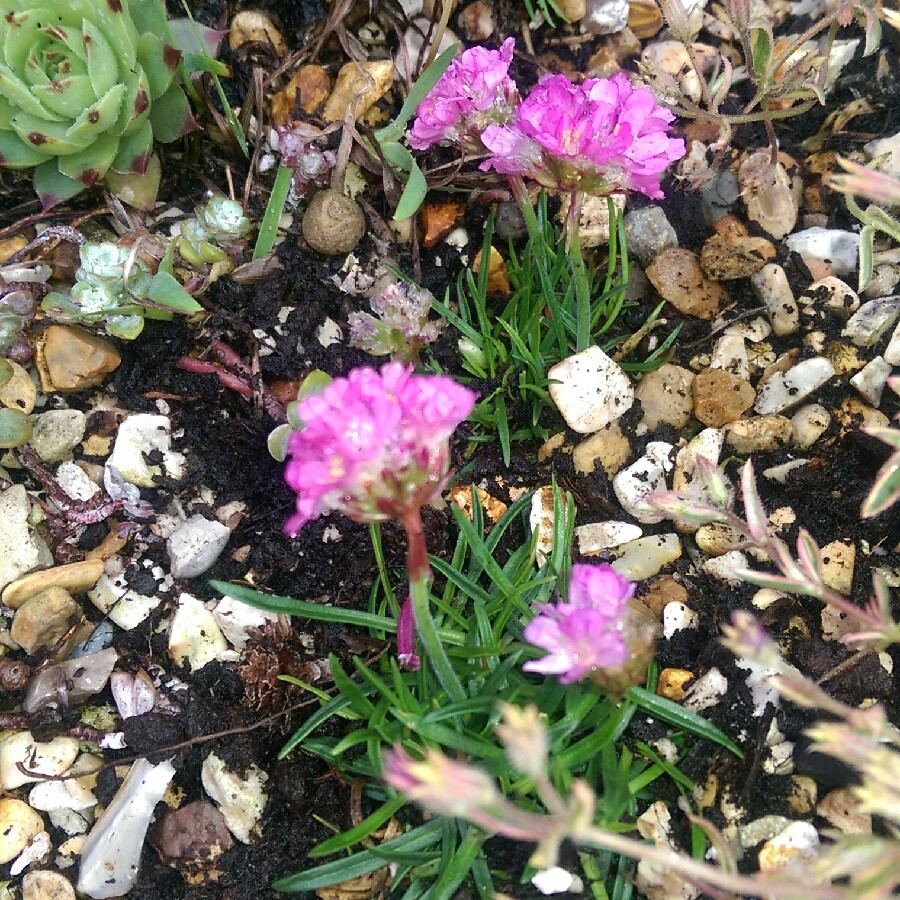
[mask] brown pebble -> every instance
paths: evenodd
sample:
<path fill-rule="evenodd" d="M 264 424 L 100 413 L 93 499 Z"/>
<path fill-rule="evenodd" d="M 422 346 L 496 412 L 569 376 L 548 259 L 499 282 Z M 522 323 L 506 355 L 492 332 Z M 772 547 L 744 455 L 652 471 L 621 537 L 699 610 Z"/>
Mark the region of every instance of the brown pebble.
<path fill-rule="evenodd" d="M 693 673 L 685 669 L 673 668 L 664 668 L 659 674 L 656 694 L 676 702 L 682 701 L 685 691 L 685 685 L 695 677 Z"/>
<path fill-rule="evenodd" d="M 688 599 L 688 591 L 670 575 L 662 575 L 650 584 L 648 592 L 640 599 L 643 603 L 653 614 L 657 619 L 662 620 L 663 610 L 668 603 L 675 602 L 686 604 Z"/>
<path fill-rule="evenodd" d="M 36 346 L 36 363 L 44 392 L 75 392 L 99 385 L 107 375 L 117 369 L 121 361 L 121 357 L 111 342 L 75 327 L 54 325 L 46 328 Z"/>
<path fill-rule="evenodd" d="M 710 368 L 697 375 L 693 382 L 694 414 L 697 419 L 709 427 L 717 428 L 739 419 L 744 412 L 752 406 L 756 396 L 754 389 L 746 380 L 726 370 Z"/>
<path fill-rule="evenodd" d="M 775 246 L 764 238 L 715 235 L 704 243 L 701 252 L 701 265 L 706 275 L 717 280 L 730 280 L 748 277 L 763 268 L 766 262 L 775 257 Z"/>
<path fill-rule="evenodd" d="M 696 253 L 682 248 L 670 247 L 658 254 L 645 272 L 652 284 L 663 298 L 682 313 L 706 320 L 714 318 L 728 299 L 728 294 L 721 285 L 705 277 Z"/>

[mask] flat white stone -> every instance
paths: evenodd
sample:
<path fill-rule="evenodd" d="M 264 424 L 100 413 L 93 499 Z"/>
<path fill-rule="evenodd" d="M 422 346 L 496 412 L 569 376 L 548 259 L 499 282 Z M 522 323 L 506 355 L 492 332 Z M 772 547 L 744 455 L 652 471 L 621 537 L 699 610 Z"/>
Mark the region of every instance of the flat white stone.
<path fill-rule="evenodd" d="M 792 439 L 795 444 L 803 449 L 812 446 L 830 425 L 831 417 L 827 409 L 819 404 L 807 404 L 797 411 L 791 419 L 792 433 Z"/>
<path fill-rule="evenodd" d="M 182 593 L 179 598 L 177 608 L 170 625 L 169 638 L 169 654 L 175 662 L 182 665 L 188 664 L 192 672 L 198 670 L 210 662 L 221 657 L 228 649 L 227 641 L 213 615 L 201 601 L 186 593 Z"/>
<path fill-rule="evenodd" d="M 664 639 L 670 639 L 677 633 L 684 630 L 694 631 L 699 629 L 700 619 L 697 613 L 690 609 L 686 604 L 677 601 L 673 601 L 666 604 L 663 610 L 662 622 L 663 626 L 663 635 Z"/>
<path fill-rule="evenodd" d="M 33 430 L 30 444 L 39 457 L 45 462 L 57 462 L 68 458 L 76 446 L 83 440 L 86 428 L 87 418 L 82 411 L 70 409 L 48 411 L 32 417 Z"/>
<path fill-rule="evenodd" d="M 147 414 L 136 414 L 125 419 L 119 427 L 112 453 L 108 461 L 120 474 L 125 482 L 141 487 L 154 488 L 154 476 L 163 474 L 176 479 L 182 476 L 185 461 L 183 454 L 171 451 L 170 420 L 166 416 Z M 144 454 L 155 450 L 159 451 L 163 458 L 163 466 L 149 465 L 144 458 Z"/>
<path fill-rule="evenodd" d="M 586 7 L 586 13 L 581 22 L 585 30 L 593 34 L 601 35 L 612 34 L 622 31 L 628 24 L 629 6 L 627 0 L 588 0 Z"/>
<path fill-rule="evenodd" d="M 819 305 L 836 318 L 845 320 L 858 310 L 860 303 L 858 294 L 844 281 L 834 276 L 827 276 L 810 285 L 801 298 L 801 303 L 805 306 L 815 307 Z"/>
<path fill-rule="evenodd" d="M 847 834 L 872 834 L 872 818 L 871 813 L 861 810 L 862 802 L 850 788 L 837 788 L 825 795 L 818 803 L 816 809 L 817 814 L 823 817 L 834 827 Z"/>
<path fill-rule="evenodd" d="M 26 489 L 23 485 L 15 485 L 0 493 L 0 591 L 21 576 L 38 569 L 44 569 L 53 566 L 54 560 L 46 544 L 30 527 L 29 520 L 31 505 Z"/>
<path fill-rule="evenodd" d="M 851 317 L 842 332 L 842 336 L 849 338 L 855 345 L 864 348 L 873 347 L 894 324 L 900 316 L 900 296 L 878 298 L 864 303 Z"/>
<path fill-rule="evenodd" d="M 768 321 L 760 316 L 750 320 L 742 320 L 726 325 L 724 319 L 720 318 L 715 320 L 712 327 L 716 328 L 724 326 L 723 334 L 742 336 L 747 342 L 757 343 L 766 339 L 772 332 L 772 326 Z"/>
<path fill-rule="evenodd" d="M 778 465 L 763 470 L 762 476 L 780 483 L 785 483 L 788 475 L 793 470 L 804 466 L 809 463 L 809 459 L 803 458 L 800 458 Z"/>
<path fill-rule="evenodd" d="M 201 776 L 204 789 L 222 813 L 229 831 L 242 843 L 249 843 L 258 831 L 257 825 L 267 803 L 268 796 L 264 789 L 268 774 L 253 763 L 245 769 L 242 776 L 227 769 L 223 760 L 211 752 L 202 765 Z"/>
<path fill-rule="evenodd" d="M 642 531 L 640 527 L 634 524 L 614 521 L 606 521 L 577 526 L 574 531 L 578 544 L 579 550 L 582 555 L 594 555 L 606 549 L 617 547 L 635 540 L 641 537 Z"/>
<path fill-rule="evenodd" d="M 710 361 L 710 368 L 718 368 L 729 372 L 748 381 L 750 377 L 749 361 L 744 338 L 738 335 L 725 334 L 716 341 Z"/>
<path fill-rule="evenodd" d="M 682 553 L 682 544 L 677 534 L 669 533 L 638 538 L 615 549 L 611 552 L 621 554 L 612 562 L 611 567 L 620 575 L 632 581 L 642 581 L 658 573 L 665 565 L 678 559 Z"/>
<path fill-rule="evenodd" d="M 853 275 L 856 270 L 860 237 L 853 232 L 819 227 L 814 227 L 790 234 L 785 242 L 789 248 L 802 256 L 827 261 L 838 275 Z"/>
<path fill-rule="evenodd" d="M 661 522 L 666 517 L 645 506 L 644 501 L 648 493 L 666 490 L 666 473 L 673 469 L 672 454 L 674 447 L 666 442 L 654 441 L 648 443 L 645 454 L 629 466 L 618 473 L 613 480 L 614 492 L 624 508 L 639 521 L 647 524 Z"/>
<path fill-rule="evenodd" d="M 170 562 L 170 570 L 173 577 L 178 579 L 191 578 L 198 576 L 212 567 L 225 547 L 231 535 L 231 530 L 217 521 L 207 519 L 200 515 L 194 515 L 180 524 L 167 540 L 167 551 Z"/>
<path fill-rule="evenodd" d="M 569 427 L 578 433 L 587 434 L 595 432 L 622 416 L 633 405 L 634 393 L 630 379 L 622 369 L 598 347 L 594 346 L 561 361 L 549 370 L 547 378 L 558 383 L 551 383 L 549 387 L 550 395 Z"/>
<path fill-rule="evenodd" d="M 50 777 L 60 775 L 66 772 L 77 758 L 79 750 L 79 743 L 77 739 L 65 736 L 59 736 L 47 742 L 37 742 L 29 731 L 24 731 L 12 734 L 0 742 L 0 787 L 8 791 L 23 785 L 40 781 L 43 776 Z M 30 774 L 23 772 L 18 767 L 20 763 L 27 769 Z"/>
<path fill-rule="evenodd" d="M 759 387 L 754 408 L 756 412 L 762 415 L 780 412 L 798 404 L 827 382 L 835 373 L 834 365 L 824 357 L 814 357 L 799 363 L 786 372 L 776 372 Z"/>
<path fill-rule="evenodd" d="M 751 286 L 756 296 L 766 308 L 774 333 L 780 337 L 798 331 L 800 323 L 798 306 L 783 268 L 775 263 L 768 263 L 750 277 Z"/>
<path fill-rule="evenodd" d="M 885 361 L 889 363 L 893 366 L 900 366 L 900 324 L 898 324 L 894 330 L 889 342 L 883 354 Z"/>
<path fill-rule="evenodd" d="M 550 895 L 568 892 L 572 891 L 578 893 L 584 889 L 581 879 L 559 866 L 537 871 L 531 878 L 531 882 L 539 892 L 545 895 Z"/>
<path fill-rule="evenodd" d="M 876 356 L 860 371 L 849 379 L 851 384 L 873 407 L 879 407 L 884 387 L 893 368 L 882 356 Z"/>
<path fill-rule="evenodd" d="M 97 821 L 86 839 L 82 850 L 77 890 L 95 900 L 120 897 L 126 894 L 134 884 L 137 877 L 144 840 L 157 803 L 161 800 L 175 773 L 175 768 L 169 760 L 153 766 L 147 759 L 141 759 L 134 763 L 112 801 Z"/>
<path fill-rule="evenodd" d="M 232 646 L 238 649 L 244 649 L 250 637 L 249 631 L 263 629 L 267 623 L 279 620 L 277 614 L 258 609 L 244 602 L 225 596 L 213 609 L 212 614 L 226 638 Z"/>
<path fill-rule="evenodd" d="M 702 568 L 709 575 L 732 584 L 739 584 L 742 580 L 735 575 L 739 571 L 749 569 L 749 564 L 746 556 L 743 552 L 732 550 L 704 562 Z"/>
<path fill-rule="evenodd" d="M 107 615 L 110 620 L 124 630 L 131 630 L 145 620 L 162 601 L 162 596 L 147 596 L 131 590 L 123 573 L 113 578 L 104 573 L 87 596 L 99 610 Z"/>
<path fill-rule="evenodd" d="M 57 482 L 67 495 L 74 499 L 84 501 L 88 500 L 100 491 L 100 487 L 90 479 L 82 468 L 72 461 L 65 461 L 60 464 L 55 474 Z"/>
<path fill-rule="evenodd" d="M 713 667 L 697 679 L 688 687 L 682 700 L 682 705 L 689 710 L 695 712 L 700 712 L 717 704 L 728 691 L 728 680 L 717 668 Z"/>
<path fill-rule="evenodd" d="M 29 803 L 33 808 L 44 811 L 56 811 L 65 809 L 78 811 L 91 808 L 97 805 L 98 801 L 92 792 L 96 784 L 96 777 L 93 773 L 103 765 L 103 759 L 90 754 L 81 754 L 66 774 L 71 776 L 80 772 L 86 773 L 82 778 L 69 777 L 65 780 L 52 780 L 39 783 L 29 792 Z"/>
<path fill-rule="evenodd" d="M 818 834 L 814 826 L 807 822 L 793 821 L 784 830 L 764 844 L 759 853 L 758 862 L 761 871 L 770 872 L 794 869 L 799 871 L 813 862 L 818 856 L 820 843 Z"/>

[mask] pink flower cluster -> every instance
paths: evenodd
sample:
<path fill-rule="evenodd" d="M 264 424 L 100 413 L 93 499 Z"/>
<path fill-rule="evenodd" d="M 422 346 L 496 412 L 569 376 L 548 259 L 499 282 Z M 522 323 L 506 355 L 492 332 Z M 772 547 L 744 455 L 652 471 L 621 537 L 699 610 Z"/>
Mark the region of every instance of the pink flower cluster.
<path fill-rule="evenodd" d="M 635 586 L 620 576 L 608 565 L 576 565 L 572 567 L 568 588 L 568 602 L 538 605 L 539 613 L 525 628 L 524 635 L 527 641 L 548 651 L 549 655 L 541 659 L 524 663 L 523 670 L 557 675 L 563 684 L 575 682 L 597 670 L 620 667 L 628 660 L 630 652 L 624 632 L 625 615 Z"/>
<path fill-rule="evenodd" d="M 645 87 L 633 87 L 627 75 L 621 71 L 610 79 L 588 79 L 576 86 L 563 75 L 553 75 L 543 79 L 517 109 L 517 116 L 507 125 L 488 125 L 481 138 L 492 156 L 482 164 L 482 169 L 493 169 L 504 174 L 530 178 L 547 187 L 570 191 L 578 190 L 597 195 L 635 191 L 661 199 L 660 176 L 670 164 L 685 155 L 684 141 L 667 136 L 674 114 L 656 104 L 653 94 Z"/>
<path fill-rule="evenodd" d="M 547 187 L 564 191 L 581 191 L 601 196 L 616 192 L 640 192 L 654 198 L 661 198 L 660 177 L 667 167 L 685 154 L 684 141 L 668 137 L 674 114 L 657 104 L 648 88 L 633 86 L 624 71 L 609 79 L 588 79 L 576 85 L 563 75 L 546 76 L 520 104 L 515 83 L 507 74 L 515 43 L 510 37 L 498 51 L 474 46 L 455 59 L 420 106 L 408 139 L 413 149 L 424 150 L 438 143 L 454 143 L 471 152 L 491 154 L 480 166 L 511 176 L 530 178 Z"/>
<path fill-rule="evenodd" d="M 518 97 L 515 82 L 507 75 L 514 48 L 514 38 L 508 38 L 498 51 L 476 46 L 464 52 L 452 62 L 418 108 L 415 121 L 409 135 L 410 146 L 417 150 L 425 150 L 438 143 L 457 143 L 471 152 L 484 152 L 478 136 L 490 123 L 502 123 L 508 121 Z"/>
<path fill-rule="evenodd" d="M 389 363 L 378 372 L 368 367 L 352 370 L 346 378 L 333 379 L 321 394 L 310 394 L 299 402 L 298 415 L 304 426 L 291 434 L 288 445 L 287 483 L 297 492 L 297 509 L 285 528 L 292 537 L 311 519 L 333 509 L 356 521 L 371 522 L 399 518 L 438 498 L 449 472 L 449 438 L 459 423 L 471 413 L 476 395 L 445 376 L 417 376 L 403 363 Z"/>

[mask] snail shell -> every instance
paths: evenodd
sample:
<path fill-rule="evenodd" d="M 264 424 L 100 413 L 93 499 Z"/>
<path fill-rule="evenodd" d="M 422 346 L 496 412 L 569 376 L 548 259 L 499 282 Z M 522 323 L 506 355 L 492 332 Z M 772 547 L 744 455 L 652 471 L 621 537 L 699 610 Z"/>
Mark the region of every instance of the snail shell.
<path fill-rule="evenodd" d="M 302 219 L 302 234 L 308 245 L 315 250 L 326 255 L 336 255 L 349 253 L 355 248 L 365 233 L 365 220 L 361 209 L 355 201 L 335 189 L 327 189 L 316 194 L 310 203 Z"/>

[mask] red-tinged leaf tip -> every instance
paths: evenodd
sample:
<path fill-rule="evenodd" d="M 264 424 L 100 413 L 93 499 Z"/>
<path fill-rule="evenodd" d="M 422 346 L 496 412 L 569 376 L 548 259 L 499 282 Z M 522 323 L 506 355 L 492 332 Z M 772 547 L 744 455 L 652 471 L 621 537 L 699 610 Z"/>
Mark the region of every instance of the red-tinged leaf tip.
<path fill-rule="evenodd" d="M 174 71 L 180 63 L 182 56 L 181 52 L 175 48 L 168 45 L 164 45 L 163 50 L 163 59 L 166 66 L 172 71 Z"/>
<path fill-rule="evenodd" d="M 31 132 L 28 136 L 29 141 L 36 146 L 39 146 L 47 142 L 46 136 L 38 132 Z"/>
<path fill-rule="evenodd" d="M 149 159 L 149 154 L 145 151 L 135 156 L 128 168 L 128 172 L 139 175 L 145 175 Z"/>
<path fill-rule="evenodd" d="M 45 213 L 49 211 L 61 202 L 62 202 L 62 198 L 52 194 L 46 194 L 40 196 L 42 207 L 42 212 Z"/>
<path fill-rule="evenodd" d="M 92 110 L 88 115 L 88 120 L 91 124 L 95 124 L 99 121 L 100 113 L 96 110 Z"/>
<path fill-rule="evenodd" d="M 189 110 L 186 115 L 184 121 L 181 134 L 182 136 L 199 129 L 201 127 L 194 117 L 191 111 Z"/>
<path fill-rule="evenodd" d="M 137 93 L 134 104 L 133 111 L 135 117 L 143 113 L 149 107 L 149 99 L 147 93 L 141 88 Z"/>
<path fill-rule="evenodd" d="M 94 169 L 87 169 L 79 175 L 76 180 L 85 185 L 85 187 L 91 187 L 96 182 L 99 177 L 99 172 Z"/>
<path fill-rule="evenodd" d="M 122 13 L 122 5 L 120 0 L 107 0 L 107 4 L 110 9 L 113 13 Z"/>

